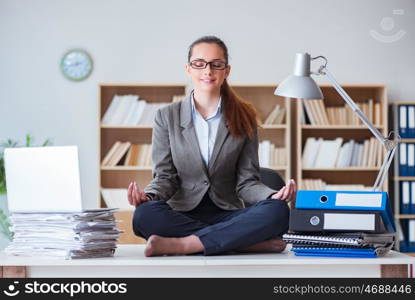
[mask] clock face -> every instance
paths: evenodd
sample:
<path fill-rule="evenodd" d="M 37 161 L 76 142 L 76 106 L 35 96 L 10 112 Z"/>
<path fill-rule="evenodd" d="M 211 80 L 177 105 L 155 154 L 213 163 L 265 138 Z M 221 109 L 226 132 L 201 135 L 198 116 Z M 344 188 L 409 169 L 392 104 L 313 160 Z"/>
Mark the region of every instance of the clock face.
<path fill-rule="evenodd" d="M 80 81 L 87 78 L 91 74 L 93 65 L 92 60 L 89 54 L 82 50 L 76 49 L 68 52 L 63 56 L 61 63 L 61 69 L 63 73 L 68 79 L 76 81 Z"/>

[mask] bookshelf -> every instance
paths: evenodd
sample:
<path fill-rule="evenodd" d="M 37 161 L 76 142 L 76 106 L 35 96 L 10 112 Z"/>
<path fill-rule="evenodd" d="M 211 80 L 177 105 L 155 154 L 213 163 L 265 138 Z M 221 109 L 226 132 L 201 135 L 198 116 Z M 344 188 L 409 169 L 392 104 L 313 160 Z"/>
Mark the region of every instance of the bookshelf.
<path fill-rule="evenodd" d="M 403 145 L 398 145 L 398 147 L 394 161 L 394 165 L 393 172 L 394 174 L 392 182 L 394 193 L 394 203 L 395 221 L 397 229 L 397 234 L 400 242 L 397 245 L 397 249 L 403 252 L 408 252 L 408 254 L 415 255 L 415 247 L 410 247 L 407 245 L 408 241 L 408 227 L 405 233 L 402 230 L 404 224 L 415 219 L 415 211 L 410 208 L 408 212 L 403 212 L 401 208 L 404 198 L 402 189 L 402 185 L 406 182 L 408 182 L 408 186 L 412 186 L 413 181 L 415 185 L 415 176 L 405 176 L 400 173 L 400 146 L 406 146 L 409 144 L 415 144 L 415 138 L 412 134 L 410 137 L 403 137 L 399 142 Z M 391 104 L 392 108 L 392 125 L 396 133 L 400 133 L 400 122 L 399 107 L 412 105 L 415 106 L 415 102 L 404 102 L 396 101 Z M 412 201 L 412 195 L 415 191 L 411 187 L 409 194 L 409 206 L 415 204 Z M 409 128 L 409 114 L 407 120 L 407 128 Z M 400 239 L 401 235 L 404 239 L 402 242 Z M 415 174 L 408 174 L 411 175 L 415 175 Z"/>
<path fill-rule="evenodd" d="M 115 95 L 139 95 L 139 99 L 145 99 L 148 103 L 167 102 L 171 102 L 173 96 L 185 94 L 185 85 L 179 84 L 153 84 L 149 85 L 139 84 L 99 84 L 98 113 L 99 135 L 99 168 L 98 175 L 100 188 L 126 189 L 131 181 L 136 181 L 140 188 L 144 188 L 151 180 L 151 167 L 129 166 L 120 165 L 112 166 L 102 166 L 101 162 L 112 146 L 116 141 L 129 142 L 136 144 L 151 144 L 152 127 L 145 125 L 128 126 L 116 125 L 103 125 L 101 121 L 112 100 Z M 131 229 L 133 210 L 130 210 L 121 210 L 116 213 L 116 217 L 119 222 L 119 228 L 124 231 L 120 238 L 120 243 L 145 243 L 145 240 L 134 235 Z M 105 202 L 99 192 L 98 207 L 106 207 Z"/>
<path fill-rule="evenodd" d="M 351 140 L 360 143 L 371 138 L 375 138 L 368 128 L 356 118 L 351 110 L 333 87 L 329 85 L 319 85 L 324 95 L 323 105 L 328 115 L 328 110 L 335 111 L 329 117 L 327 121 L 323 124 L 315 122 L 311 124 L 304 124 L 304 101 L 309 101 L 311 100 L 296 100 L 296 111 L 294 124 L 296 135 L 296 158 L 295 162 L 296 173 L 299 189 L 306 189 L 306 183 L 305 179 L 315 180 L 320 179 L 329 185 L 345 184 L 371 186 L 373 185 L 380 169 L 379 164 L 369 166 L 319 167 L 305 167 L 302 160 L 304 148 L 306 142 L 308 138 L 321 138 L 325 140 L 334 140 L 337 138 L 343 138 L 342 145 Z M 387 111 L 388 110 L 386 88 L 384 85 L 359 85 L 347 84 L 342 86 L 354 101 L 361 107 L 365 104 L 369 105 L 369 99 L 373 100 L 371 104 L 371 109 L 366 111 L 373 115 L 370 118 L 383 135 L 386 136 L 388 132 Z M 378 162 L 385 157 L 385 151 L 379 150 Z M 387 177 L 383 186 L 384 191 L 388 190 Z M 341 116 L 338 112 L 340 109 L 345 115 Z M 377 107 L 376 117 L 374 107 Z M 337 123 L 337 119 L 344 121 Z M 318 110 L 315 114 L 321 114 Z M 373 143 L 379 144 L 377 140 Z"/>
<path fill-rule="evenodd" d="M 105 166 L 101 163 L 116 141 L 127 142 L 134 144 L 151 144 L 152 134 L 152 126 L 138 125 L 134 126 L 112 125 L 104 125 L 101 121 L 115 95 L 139 95 L 139 99 L 144 99 L 149 103 L 171 102 L 174 96 L 187 94 L 186 84 L 127 84 L 105 83 L 99 85 L 98 109 L 99 139 L 99 158 L 98 183 L 100 188 L 118 189 L 127 188 L 130 181 L 136 181 L 140 188 L 144 188 L 152 180 L 152 168 L 148 166 L 125 166 L 122 162 L 127 156 L 122 157 L 121 163 L 114 166 Z M 238 94 L 255 106 L 263 122 L 273 110 L 277 104 L 286 111 L 281 123 L 274 125 L 263 125 L 258 129 L 259 142 L 267 141 L 279 148 L 285 148 L 285 163 L 269 165 L 267 167 L 277 170 L 284 180 L 292 178 L 291 169 L 291 106 L 288 99 L 274 95 L 275 85 L 232 85 Z M 144 239 L 136 237 L 132 231 L 131 224 L 133 210 L 122 210 L 115 214 L 120 223 L 119 228 L 124 231 L 120 238 L 120 243 L 145 243 Z M 105 202 L 100 193 L 98 200 L 98 207 L 106 207 Z"/>

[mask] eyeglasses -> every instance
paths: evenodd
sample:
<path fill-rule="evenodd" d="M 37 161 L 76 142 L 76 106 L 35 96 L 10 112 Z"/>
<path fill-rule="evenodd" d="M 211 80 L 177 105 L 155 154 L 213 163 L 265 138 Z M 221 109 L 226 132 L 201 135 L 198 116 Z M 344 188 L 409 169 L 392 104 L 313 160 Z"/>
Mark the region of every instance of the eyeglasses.
<path fill-rule="evenodd" d="M 204 69 L 208 66 L 206 65 L 210 65 L 211 69 L 219 70 L 223 70 L 227 67 L 227 63 L 223 61 L 219 60 L 215 60 L 208 62 L 202 59 L 197 59 L 195 60 L 194 60 L 189 63 L 192 68 L 197 69 Z"/>

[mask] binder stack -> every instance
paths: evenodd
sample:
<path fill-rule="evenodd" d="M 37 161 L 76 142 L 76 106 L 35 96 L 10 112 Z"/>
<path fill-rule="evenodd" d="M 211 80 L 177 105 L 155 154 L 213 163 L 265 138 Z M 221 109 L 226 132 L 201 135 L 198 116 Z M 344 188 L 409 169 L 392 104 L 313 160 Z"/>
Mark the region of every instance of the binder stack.
<path fill-rule="evenodd" d="M 116 209 L 101 209 L 96 211 L 88 211 L 73 213 L 12 213 L 10 219 L 12 224 L 11 229 L 13 233 L 13 240 L 5 250 L 5 254 L 19 256 L 42 256 L 68 259 L 87 258 L 112 257 L 115 251 L 117 242 L 121 231 L 116 228 L 116 221 L 113 213 Z"/>
<path fill-rule="evenodd" d="M 329 256 L 352 257 L 376 257 L 385 255 L 393 247 L 395 240 L 395 226 L 387 192 L 341 191 L 308 191 L 302 190 L 297 193 L 296 208 L 291 210 L 289 230 L 293 233 L 282 236 L 285 241 L 293 244 L 292 252 L 300 256 Z"/>

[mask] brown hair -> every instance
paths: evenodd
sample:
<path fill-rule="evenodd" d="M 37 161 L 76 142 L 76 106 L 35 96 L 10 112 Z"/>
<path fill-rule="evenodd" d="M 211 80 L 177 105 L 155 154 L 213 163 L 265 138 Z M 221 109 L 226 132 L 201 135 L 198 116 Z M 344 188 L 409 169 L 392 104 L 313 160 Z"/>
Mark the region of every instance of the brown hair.
<path fill-rule="evenodd" d="M 242 98 L 229 86 L 226 79 L 225 79 L 221 87 L 221 95 L 224 100 L 225 114 L 225 118 L 227 122 L 229 132 L 232 136 L 239 137 L 246 135 L 252 138 L 259 123 L 257 122 L 258 116 L 257 112 L 253 105 Z M 226 63 L 228 63 L 228 50 L 224 42 L 220 39 L 214 36 L 205 36 L 196 40 L 190 45 L 188 53 L 188 62 L 190 62 L 192 51 L 194 46 L 201 43 L 212 43 L 217 45 L 223 50 Z"/>

